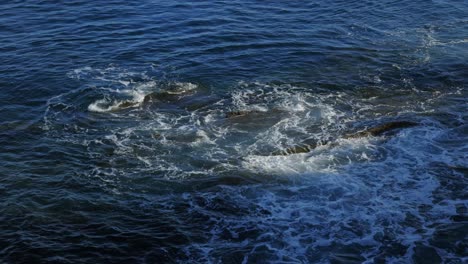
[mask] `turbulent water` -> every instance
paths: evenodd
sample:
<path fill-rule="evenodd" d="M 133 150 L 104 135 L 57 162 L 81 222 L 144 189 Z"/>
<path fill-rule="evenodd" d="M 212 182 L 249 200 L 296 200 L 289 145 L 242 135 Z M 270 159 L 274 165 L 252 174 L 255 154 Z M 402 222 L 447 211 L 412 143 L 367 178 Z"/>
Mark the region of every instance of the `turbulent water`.
<path fill-rule="evenodd" d="M 3 0 L 0 5 L 0 263 L 398 263 L 467 263 L 468 205 L 467 193 L 468 159 L 468 3 L 464 1 L 168 1 L 15 1 Z M 345 135 L 394 121 L 410 121 L 418 124 L 383 136 L 349 137 Z M 324 143 L 308 153 L 269 155 L 311 140 Z"/>

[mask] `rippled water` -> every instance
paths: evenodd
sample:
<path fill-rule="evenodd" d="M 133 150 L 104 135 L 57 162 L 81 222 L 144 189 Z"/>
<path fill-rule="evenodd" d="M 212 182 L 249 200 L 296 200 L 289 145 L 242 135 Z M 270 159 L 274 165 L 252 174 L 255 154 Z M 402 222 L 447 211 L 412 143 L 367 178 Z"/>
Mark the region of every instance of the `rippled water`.
<path fill-rule="evenodd" d="M 466 263 L 467 255 L 468 89 L 468 3 L 462 1 L 168 1 L 25 1 L 0 2 L 0 199 L 0 263 L 174 263 Z M 419 125 L 395 131 L 392 135 L 355 138 L 344 135 L 394 121 L 415 121 Z M 309 140 L 328 142 L 307 153 L 282 156 L 272 154 Z M 245 113 L 240 116 L 229 116 L 234 112 Z"/>

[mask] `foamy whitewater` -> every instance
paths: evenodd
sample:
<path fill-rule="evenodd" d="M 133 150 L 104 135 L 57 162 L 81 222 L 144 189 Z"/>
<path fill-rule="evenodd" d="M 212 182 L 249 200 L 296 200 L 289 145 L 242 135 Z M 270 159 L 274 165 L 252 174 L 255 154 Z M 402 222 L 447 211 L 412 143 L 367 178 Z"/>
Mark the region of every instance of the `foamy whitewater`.
<path fill-rule="evenodd" d="M 467 263 L 468 87 L 468 8 L 465 2 L 445 1 L 323 1 L 305 2 L 215 1 L 172 1 L 42 2 L 27 1 L 0 3 L 0 88 L 0 166 L 0 263 Z M 373 128 L 394 122 L 412 124 L 381 133 L 369 133 Z"/>
<path fill-rule="evenodd" d="M 448 241 L 431 250 L 434 237 L 443 236 L 445 228 L 456 228 L 449 220 L 464 211 L 466 200 L 441 198 L 439 193 L 445 183 L 437 175 L 451 170 L 454 177 L 463 177 L 466 160 L 466 146 L 463 128 L 446 130 L 445 125 L 432 116 L 435 109 L 443 109 L 454 116 L 452 121 L 463 123 L 467 113 L 456 113 L 457 104 L 466 103 L 466 90 L 459 88 L 444 92 L 416 89 L 417 103 L 401 104 L 398 96 L 407 92 L 403 89 L 362 88 L 350 93 L 343 91 L 332 92 L 301 86 L 242 81 L 234 85 L 229 94 L 218 94 L 196 84 L 185 82 L 164 82 L 120 69 L 81 69 L 74 71 L 73 79 L 85 76 L 123 85 L 111 90 L 106 86 L 89 88 L 88 94 L 100 94 L 83 102 L 94 122 L 110 121 L 113 125 L 106 130 L 83 130 L 73 126 L 67 137 L 60 136 L 55 140 L 81 145 L 94 163 L 85 174 L 106 191 L 118 195 L 126 194 L 130 183 L 144 193 L 151 191 L 152 187 L 137 184 L 147 178 L 192 182 L 198 179 L 218 179 L 219 183 L 199 192 L 177 192 L 137 205 L 147 210 L 163 205 L 170 212 L 176 209 L 181 226 L 191 226 L 190 219 L 205 219 L 196 225 L 200 241 L 186 244 L 180 248 L 189 258 L 202 262 L 216 262 L 221 251 L 235 248 L 246 250 L 239 257 L 242 262 L 255 262 L 258 254 L 274 261 L 302 262 L 327 250 L 343 252 L 334 257 L 346 262 L 351 258 L 359 262 L 373 263 L 377 261 L 411 262 L 421 249 L 448 259 L 456 258 L 453 250 L 461 241 Z M 402 130 L 392 136 L 344 138 L 347 133 L 395 120 L 412 120 L 420 125 Z M 334 139 L 334 144 L 325 144 L 308 153 L 279 156 L 269 155 L 275 151 L 289 147 L 311 138 L 322 140 Z M 44 118 L 58 122 L 64 114 L 64 107 L 52 112 L 59 104 L 70 110 L 77 105 L 73 98 L 84 91 L 78 90 L 53 99 Z M 164 92 L 166 88 L 181 96 L 177 100 L 144 102 L 145 95 Z M 131 107 L 117 108 L 120 99 L 135 102 Z M 247 114 L 227 118 L 227 113 L 237 111 Z M 117 75 L 120 79 L 106 79 Z M 449 143 L 451 151 L 445 151 Z M 138 76 L 139 82 L 131 81 Z"/>

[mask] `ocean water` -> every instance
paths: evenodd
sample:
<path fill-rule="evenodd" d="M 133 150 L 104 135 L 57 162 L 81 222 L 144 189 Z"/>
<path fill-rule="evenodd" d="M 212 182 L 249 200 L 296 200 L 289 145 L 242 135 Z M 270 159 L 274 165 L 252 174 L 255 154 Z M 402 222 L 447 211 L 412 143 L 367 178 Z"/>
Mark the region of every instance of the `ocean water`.
<path fill-rule="evenodd" d="M 467 263 L 468 195 L 468 3 L 464 1 L 250 1 L 176 1 L 146 0 L 75 1 L 2 0 L 0 10 L 0 263 Z M 353 138 L 345 135 L 394 121 L 415 121 L 417 126 L 399 129 L 388 135 Z M 308 153 L 278 155 L 274 153 L 311 140 L 325 143 Z M 242 116 L 229 116 L 236 111 Z"/>

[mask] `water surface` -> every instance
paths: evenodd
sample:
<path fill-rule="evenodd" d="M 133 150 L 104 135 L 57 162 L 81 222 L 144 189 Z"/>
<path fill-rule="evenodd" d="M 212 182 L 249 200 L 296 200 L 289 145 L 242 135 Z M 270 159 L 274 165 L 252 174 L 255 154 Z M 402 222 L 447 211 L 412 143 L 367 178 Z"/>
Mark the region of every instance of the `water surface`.
<path fill-rule="evenodd" d="M 467 215 L 468 91 L 468 4 L 464 1 L 138 1 L 27 1 L 3 1 L 0 5 L 0 228 L 0 262 L 13 263 L 256 263 L 460 263 L 467 262 Z M 390 121 L 414 121 L 420 125 L 396 131 L 390 136 L 345 139 L 344 135 Z M 284 156 L 268 155 L 310 139 L 335 142 L 306 153 Z M 225 118 L 232 111 L 247 111 L 245 116 Z"/>

